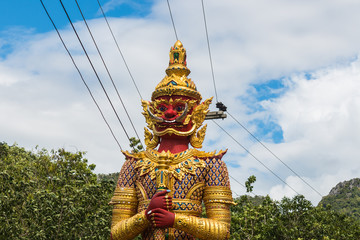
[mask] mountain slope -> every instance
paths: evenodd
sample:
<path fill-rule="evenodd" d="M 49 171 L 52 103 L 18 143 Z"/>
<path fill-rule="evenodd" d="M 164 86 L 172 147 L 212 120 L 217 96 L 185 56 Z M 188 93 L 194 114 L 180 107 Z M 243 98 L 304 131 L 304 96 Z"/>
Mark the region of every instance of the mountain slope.
<path fill-rule="evenodd" d="M 324 206 L 331 205 L 334 210 L 341 212 L 360 220 L 360 178 L 355 178 L 348 181 L 338 183 L 335 187 L 331 189 L 330 193 L 322 199 L 318 204 Z"/>

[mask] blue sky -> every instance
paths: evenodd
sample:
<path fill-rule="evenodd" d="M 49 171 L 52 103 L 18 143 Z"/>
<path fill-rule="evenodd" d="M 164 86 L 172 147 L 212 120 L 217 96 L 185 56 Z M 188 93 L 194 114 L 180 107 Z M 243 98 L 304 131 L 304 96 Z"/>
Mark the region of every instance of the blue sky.
<path fill-rule="evenodd" d="M 3 1 L 2 5 L 2 9 L 0 17 L 1 24 L 0 25 L 0 31 L 6 31 L 13 28 L 19 28 L 33 29 L 34 31 L 39 33 L 51 31 L 53 28 L 46 15 L 41 4 L 40 0 L 17 0 L 15 1 Z M 100 2 L 106 12 L 108 17 L 145 17 L 150 11 L 153 0 L 115 1 L 114 0 L 108 1 L 100 0 Z M 59 28 L 65 27 L 68 23 L 59 1 L 43 0 L 44 3 L 49 12 L 53 15 Z M 86 17 L 91 19 L 101 17 L 101 13 L 99 9 L 97 0 L 77 0 L 84 13 L 86 12 Z M 75 1 L 64 0 L 63 2 L 65 6 L 75 20 L 80 20 L 81 18 L 76 7 Z"/>
<path fill-rule="evenodd" d="M 356 0 L 287 1 L 283 0 L 225 1 L 205 0 L 205 7 L 217 89 L 219 100 L 226 104 L 230 113 L 300 175 L 325 196 L 339 181 L 347 180 L 360 174 L 359 158 L 360 130 L 358 126 L 360 119 L 359 72 L 360 34 L 354 26 L 360 26 L 360 3 Z M 100 173 L 114 172 L 119 170 L 124 160 L 57 36 L 39 1 L 24 1 L 5 1 L 0 11 L 0 131 L 4 142 L 16 143 L 31 150 L 37 145 L 50 149 L 63 147 L 71 151 L 79 150 L 86 151 L 89 162 L 97 164 L 96 171 Z M 144 98 L 148 100 L 157 83 L 164 77 L 168 61 L 168 50 L 176 41 L 166 1 L 114 1 L 101 1 L 127 62 Z M 200 1 L 170 1 L 177 32 L 188 53 L 188 66 L 192 72 L 190 76 L 205 99 L 214 95 L 205 31 Z M 249 175 L 256 175 L 255 193 L 269 196 L 279 199 L 284 196 L 293 196 L 294 192 L 275 177 L 209 120 L 204 149 L 210 151 L 229 148 L 225 158 L 232 176 L 244 183 Z M 78 0 L 80 4 L 112 74 L 138 131 L 141 135 L 145 122 L 141 114 L 140 100 L 97 6 L 96 0 Z M 44 0 L 64 39 L 105 113 L 123 147 L 127 149 L 128 143 L 104 97 L 91 69 L 67 21 L 58 1 Z M 228 131 L 253 154 L 288 183 L 316 204 L 321 198 L 271 155 L 232 119 L 228 118 L 217 122 Z M 110 86 L 108 79 L 80 17 L 74 1 L 66 0 L 65 4 L 87 49 L 106 87 Z M 109 87 L 109 92 L 127 128 L 132 129 L 120 105 Z M 241 195 L 245 190 L 238 184 L 232 183 L 233 190 Z"/>
<path fill-rule="evenodd" d="M 49 32 L 55 30 L 46 14 L 40 1 L 41 0 L 17 0 L 15 1 L 4 1 L 2 7 L 0 18 L 0 35 L 6 40 L 10 41 L 5 44 L 4 43 L 0 45 L 0 56 L 5 56 L 11 51 L 12 47 L 11 41 L 15 38 L 25 38 L 29 35 Z M 132 1 L 122 0 L 100 1 L 101 4 L 105 13 L 108 18 L 115 17 L 122 17 L 139 18 L 146 17 L 150 12 L 153 1 L 151 0 L 138 0 Z M 44 4 L 56 24 L 57 28 L 61 29 L 68 26 L 69 22 L 59 1 L 43 0 Z M 77 0 L 86 18 L 89 19 L 102 18 L 102 14 L 99 8 L 97 0 Z M 81 16 L 75 1 L 64 0 L 63 3 L 71 18 L 74 22 L 82 20 Z"/>

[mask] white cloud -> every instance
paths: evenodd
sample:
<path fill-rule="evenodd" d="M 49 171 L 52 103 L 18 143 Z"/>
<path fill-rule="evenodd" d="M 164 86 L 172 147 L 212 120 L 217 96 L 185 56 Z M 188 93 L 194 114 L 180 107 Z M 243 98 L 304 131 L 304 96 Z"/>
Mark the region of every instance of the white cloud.
<path fill-rule="evenodd" d="M 285 95 L 275 100 L 264 102 L 263 105 L 267 112 L 276 118 L 284 133 L 284 143 L 278 144 L 277 149 L 282 158 L 287 160 L 303 177 L 311 177 L 311 181 L 322 190 L 322 194 L 326 195 L 331 189 L 333 183 L 360 176 L 360 166 L 358 162 L 360 155 L 357 149 L 360 143 L 360 129 L 357 124 L 360 120 L 360 95 L 358 91 L 360 84 L 359 80 L 360 72 L 360 63 L 358 59 L 348 64 L 319 70 L 313 73 L 310 80 L 301 75 L 291 77 L 288 84 L 290 88 Z M 278 194 L 288 191 L 284 186 L 276 186 L 270 190 Z M 327 183 L 320 183 L 323 178 L 335 178 Z M 293 183 L 301 189 L 304 183 Z M 313 201 L 320 200 L 318 196 L 313 196 Z M 346 175 L 338 174 L 345 171 Z M 306 189 L 306 193 L 310 192 Z"/>
<path fill-rule="evenodd" d="M 230 112 L 253 132 L 257 129 L 249 121 L 270 116 L 281 126 L 284 134 L 284 142 L 280 144 L 265 142 L 278 156 L 297 171 L 324 195 L 339 181 L 356 176 L 359 172 L 355 160 L 358 156 L 357 149 L 359 141 L 359 99 L 358 90 L 359 62 L 355 61 L 350 65 L 336 65 L 353 59 L 360 51 L 360 32 L 353 27 L 360 25 L 360 1 L 310 1 L 258 0 L 254 1 L 206 1 L 205 7 L 219 100 L 226 104 Z M 13 50 L 0 63 L 0 129 L 2 141 L 32 148 L 37 145 L 48 148 L 66 147 L 70 150 L 77 149 L 88 152 L 89 161 L 97 165 L 96 172 L 113 172 L 119 170 L 123 157 L 64 50 L 56 34 L 52 32 L 19 40 L 19 44 L 13 43 Z M 175 40 L 166 1 L 156 1 L 149 16 L 143 19 L 111 18 L 109 20 L 127 62 L 144 98 L 148 100 L 157 83 L 164 77 L 168 61 L 168 50 Z M 214 95 L 202 13 L 201 2 L 188 1 L 170 1 L 178 34 L 188 52 L 188 66 L 192 72 L 190 76 L 196 83 L 204 99 Z M 209 121 L 208 132 L 204 148 L 208 150 L 230 148 L 226 158 L 231 175 L 243 183 L 252 173 L 258 177 L 254 190 L 258 194 L 290 193 L 277 179 L 213 124 Z M 103 19 L 88 21 L 117 86 L 140 135 L 145 124 L 141 113 L 140 100 Z M 260 146 L 252 141 L 241 128 L 229 118 L 219 122 L 242 144 L 288 183 L 299 187 L 299 192 L 315 202 L 320 199 L 291 173 Z M 128 143 L 102 92 L 94 75 L 70 29 L 60 30 L 79 66 L 110 122 L 123 147 L 128 150 Z M 249 91 L 249 84 L 260 83 L 286 76 L 288 91 L 279 98 L 262 104 L 266 111 L 249 114 L 243 98 L 254 98 Z M 77 23 L 77 28 L 105 85 L 111 87 L 108 78 L 82 23 Z M 112 89 L 108 91 L 127 129 L 132 129 Z M 232 181 L 234 190 L 242 194 L 244 189 Z M 310 81 L 302 76 L 302 72 L 311 72 L 313 77 Z M 2 34 L 0 42 L 7 42 Z"/>

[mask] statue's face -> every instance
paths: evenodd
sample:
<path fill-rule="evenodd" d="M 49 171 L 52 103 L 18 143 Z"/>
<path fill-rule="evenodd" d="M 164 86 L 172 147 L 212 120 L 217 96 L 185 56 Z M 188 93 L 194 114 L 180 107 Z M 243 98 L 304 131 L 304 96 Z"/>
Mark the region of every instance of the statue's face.
<path fill-rule="evenodd" d="M 200 100 L 193 99 L 192 97 L 174 95 L 170 96 L 162 96 L 155 98 L 155 100 L 151 102 L 142 100 L 143 114 L 149 127 L 145 129 L 145 142 L 148 148 L 155 148 L 159 142 L 159 137 L 166 136 L 172 136 L 174 135 L 182 137 L 190 137 L 190 143 L 193 147 L 200 148 L 205 137 L 206 125 L 202 127 L 199 131 L 197 131 L 203 123 L 208 112 L 209 105 L 211 104 L 212 98 L 207 99 L 200 104 Z M 153 133 L 148 130 L 149 128 Z"/>
<path fill-rule="evenodd" d="M 163 96 L 156 99 L 151 104 L 155 121 L 153 131 L 158 136 L 162 136 L 166 134 L 174 134 L 180 136 L 188 136 L 192 134 L 195 130 L 195 126 L 191 120 L 191 116 L 193 109 L 196 105 L 196 101 L 188 97 L 180 96 Z"/>

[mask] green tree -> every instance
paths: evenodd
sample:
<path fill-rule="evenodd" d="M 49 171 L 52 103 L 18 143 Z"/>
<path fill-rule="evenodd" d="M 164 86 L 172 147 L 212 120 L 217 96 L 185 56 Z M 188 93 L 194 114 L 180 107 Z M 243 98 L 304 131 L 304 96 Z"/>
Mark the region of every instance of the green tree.
<path fill-rule="evenodd" d="M 45 150 L 28 151 L 15 145 L 11 147 L 5 143 L 0 143 L 0 239 L 108 239 L 110 231 L 111 208 L 108 204 L 113 193 L 113 182 L 105 180 L 98 182 L 96 176 L 93 172 L 95 165 L 88 165 L 83 152 L 71 153 L 61 149 L 49 153 Z"/>
<path fill-rule="evenodd" d="M 246 188 L 248 193 L 253 191 L 253 187 L 252 184 L 256 182 L 256 178 L 253 174 L 252 177 L 251 175 L 245 183 Z"/>
<path fill-rule="evenodd" d="M 133 150 L 131 151 L 137 153 L 143 150 L 143 147 L 140 140 L 134 137 L 132 137 L 128 140 L 130 140 L 130 146 Z"/>
<path fill-rule="evenodd" d="M 315 207 L 307 200 L 302 195 L 298 195 L 292 198 L 284 198 L 280 201 L 274 201 L 269 196 L 263 197 L 259 196 L 251 197 L 245 195 L 235 199 L 236 205 L 231 208 L 232 219 L 231 220 L 231 239 L 235 240 L 240 239 L 289 240 L 292 239 L 297 240 L 314 239 L 318 240 L 333 239 L 339 240 L 343 239 L 352 240 L 358 240 L 360 235 L 360 223 L 354 219 L 343 214 L 333 211 L 331 208 Z M 249 178 L 246 185 L 248 190 L 252 190 L 251 185 L 255 179 Z"/>

